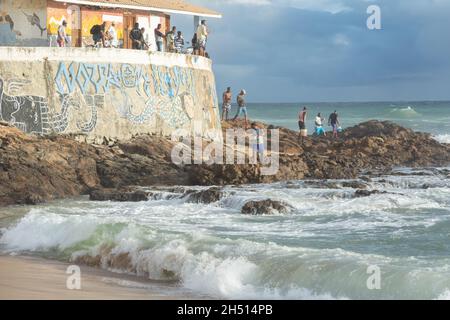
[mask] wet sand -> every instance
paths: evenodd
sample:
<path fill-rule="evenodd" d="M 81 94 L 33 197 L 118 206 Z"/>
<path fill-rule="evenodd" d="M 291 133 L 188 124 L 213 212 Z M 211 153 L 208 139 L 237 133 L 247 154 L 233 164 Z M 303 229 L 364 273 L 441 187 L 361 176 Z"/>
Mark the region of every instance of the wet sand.
<path fill-rule="evenodd" d="M 124 300 L 186 299 L 186 297 L 162 294 L 154 294 L 152 288 L 157 288 L 158 284 L 131 276 L 113 273 L 99 269 L 81 266 L 81 290 L 68 290 L 66 283 L 69 276 L 66 272 L 70 264 L 30 257 L 0 256 L 0 299 L 12 300 L 16 299 L 71 300 L 88 300 L 92 299 L 109 300 L 113 299 Z"/>

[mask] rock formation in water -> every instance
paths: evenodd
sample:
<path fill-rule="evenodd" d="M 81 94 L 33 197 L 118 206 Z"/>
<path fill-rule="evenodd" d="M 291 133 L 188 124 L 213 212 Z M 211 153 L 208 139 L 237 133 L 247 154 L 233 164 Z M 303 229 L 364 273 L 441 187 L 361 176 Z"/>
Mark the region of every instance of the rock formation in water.
<path fill-rule="evenodd" d="M 264 176 L 260 174 L 260 166 L 247 164 L 239 165 L 192 165 L 178 166 L 171 162 L 171 152 L 174 144 L 165 138 L 148 135 L 137 136 L 129 141 L 115 143 L 111 146 L 82 144 L 69 136 L 56 135 L 43 137 L 25 134 L 21 131 L 4 123 L 0 124 L 0 205 L 25 204 L 34 204 L 54 199 L 87 194 L 99 198 L 108 194 L 101 189 L 121 189 L 133 186 L 217 185 L 260 183 L 301 179 L 354 179 L 363 173 L 367 180 L 371 174 L 387 172 L 394 166 L 419 167 L 450 165 L 450 145 L 440 144 L 425 133 L 418 133 L 390 122 L 369 121 L 345 130 L 337 141 L 329 137 L 307 137 L 303 145 L 299 142 L 297 132 L 283 128 L 278 128 L 280 133 L 280 163 L 278 172 L 274 175 Z M 221 198 L 220 188 L 191 194 L 193 202 L 214 202 Z M 241 121 L 223 123 L 223 129 L 244 126 Z M 144 200 L 143 194 L 135 195 L 129 194 L 130 198 Z M 122 202 L 128 197 L 116 195 Z M 364 185 L 360 183 L 354 188 L 363 189 Z M 271 128 L 264 124 L 258 124 L 264 128 Z"/>

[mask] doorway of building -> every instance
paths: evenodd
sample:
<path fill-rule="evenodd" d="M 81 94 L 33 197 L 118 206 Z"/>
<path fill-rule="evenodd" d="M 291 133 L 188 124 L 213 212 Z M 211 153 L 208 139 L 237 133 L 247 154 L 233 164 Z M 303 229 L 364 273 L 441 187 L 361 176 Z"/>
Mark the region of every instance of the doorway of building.
<path fill-rule="evenodd" d="M 124 23 L 123 21 L 124 29 L 124 43 L 123 47 L 126 49 L 132 49 L 132 42 L 129 36 L 130 33 L 133 28 L 135 23 L 136 23 L 136 16 L 132 15 L 124 15 Z"/>

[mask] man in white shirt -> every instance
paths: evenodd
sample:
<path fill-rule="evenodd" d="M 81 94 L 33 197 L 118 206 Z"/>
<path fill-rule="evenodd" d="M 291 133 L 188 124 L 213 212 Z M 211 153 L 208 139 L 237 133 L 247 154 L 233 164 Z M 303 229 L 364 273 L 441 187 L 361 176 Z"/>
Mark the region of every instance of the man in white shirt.
<path fill-rule="evenodd" d="M 117 32 L 115 28 L 115 22 L 112 22 L 110 27 L 107 32 L 110 46 L 116 48 L 117 48 L 119 44 L 118 43 Z"/>
<path fill-rule="evenodd" d="M 205 56 L 206 46 L 207 39 L 208 35 L 208 31 L 206 23 L 206 20 L 202 20 L 200 25 L 198 26 L 197 31 L 197 38 L 199 50 L 199 55 L 201 56 Z"/>

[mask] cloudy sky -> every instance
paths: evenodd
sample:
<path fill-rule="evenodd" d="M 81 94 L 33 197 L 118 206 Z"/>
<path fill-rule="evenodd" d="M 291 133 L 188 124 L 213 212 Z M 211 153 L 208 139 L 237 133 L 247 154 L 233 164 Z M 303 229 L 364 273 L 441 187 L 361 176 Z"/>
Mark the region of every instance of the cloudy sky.
<path fill-rule="evenodd" d="M 213 58 L 218 90 L 222 92 L 225 87 L 231 86 L 236 90 L 246 88 L 250 101 L 257 102 L 373 101 L 412 100 L 450 100 L 450 0 L 188 0 L 193 3 L 209 7 L 223 13 L 223 19 L 208 19 L 211 32 L 207 50 Z M 377 4 L 381 9 L 382 30 L 369 31 L 366 25 L 368 5 Z M 191 38 L 193 27 L 192 17 L 176 16 L 172 22 L 184 30 L 187 38 Z"/>

